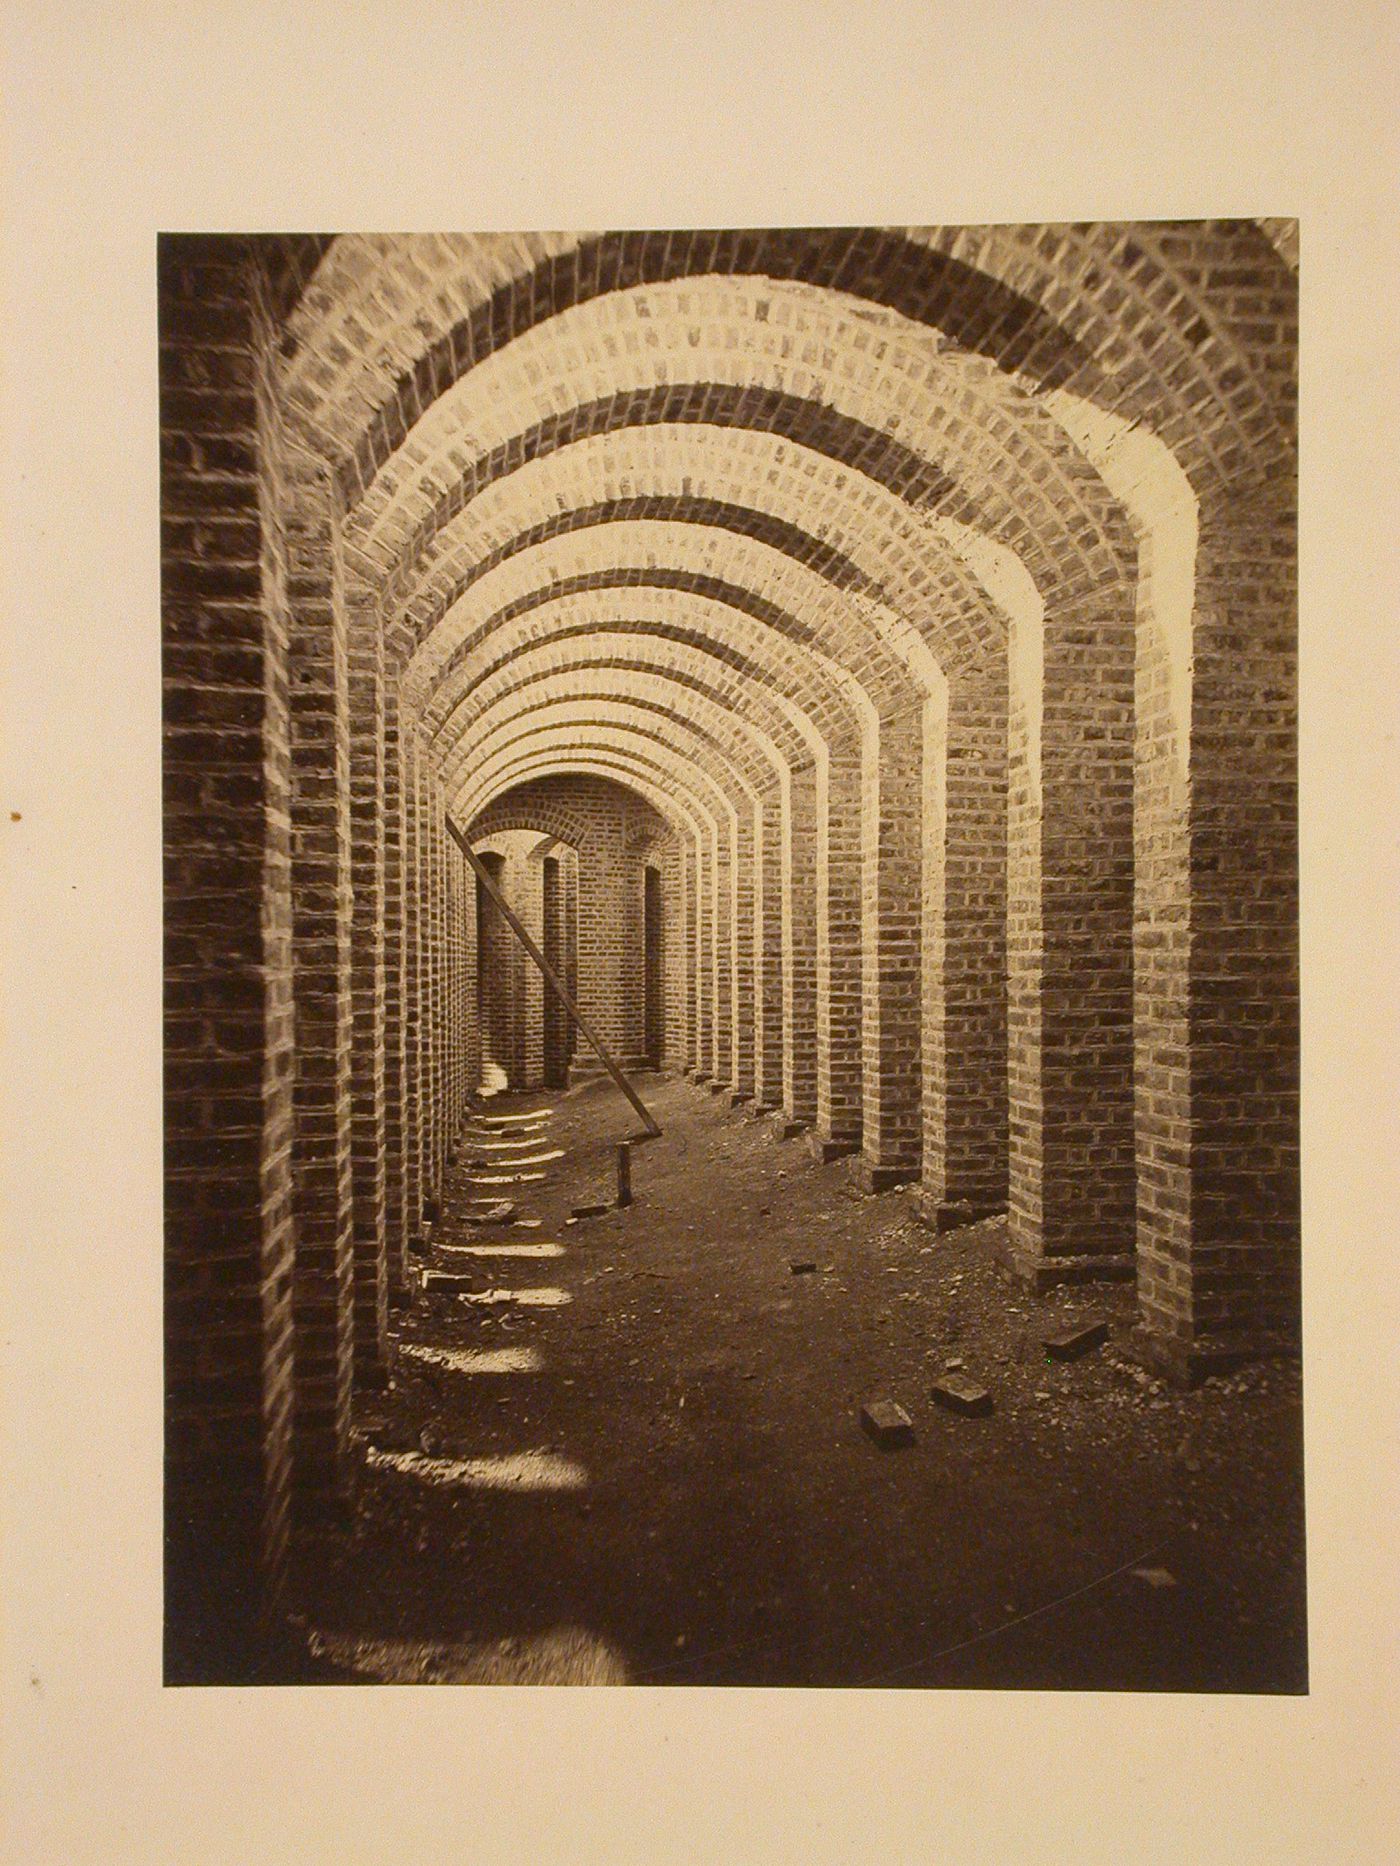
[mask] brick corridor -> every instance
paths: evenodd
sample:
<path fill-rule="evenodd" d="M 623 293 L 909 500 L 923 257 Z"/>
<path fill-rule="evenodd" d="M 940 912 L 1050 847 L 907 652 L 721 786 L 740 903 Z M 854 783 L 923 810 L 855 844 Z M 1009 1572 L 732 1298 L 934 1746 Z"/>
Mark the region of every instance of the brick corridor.
<path fill-rule="evenodd" d="M 562 1184 L 612 1167 L 558 1107 L 529 1148 L 488 1142 L 477 1092 L 568 1097 L 601 1069 L 510 931 L 484 872 L 621 1065 L 704 1087 L 710 1116 L 759 1110 L 795 1142 L 782 1202 L 834 1183 L 905 1200 L 926 1240 L 898 1315 L 930 1317 L 944 1254 L 977 1251 L 996 1328 L 1054 1289 L 1103 1291 L 1141 1373 L 1186 1389 L 1300 1354 L 1296 443 L 1298 244 L 1290 222 L 1221 221 L 612 232 L 162 236 L 158 251 L 165 784 L 166 1663 L 171 1682 L 262 1676 L 284 1648 L 288 1579 L 369 1483 L 410 1481 L 397 1465 L 367 1467 L 352 1426 L 405 1374 L 401 1339 L 429 1237 L 437 1276 L 533 1276 L 571 1301 L 458 1305 L 486 1330 L 585 1328 L 596 1289 L 568 1281 L 576 1257 L 475 1258 L 466 1219 L 506 1193 L 541 1220 L 516 1234 L 555 1244 Z M 722 1172 L 710 1188 L 710 1281 L 739 1288 L 753 1263 Z M 886 1267 L 861 1258 L 821 1351 L 852 1356 Z M 760 1337 L 826 1300 L 816 1285 L 744 1311 Z M 602 1330 L 623 1363 L 574 1374 L 577 1404 L 648 1358 Z M 755 1457 L 741 1415 L 720 1407 L 710 1457 Z M 977 1534 L 990 1550 L 1022 1480 L 1016 1463 Z M 787 1637 L 772 1665 L 826 1674 Z M 661 1337 L 658 1364 L 685 1365 L 685 1340 Z M 476 1165 L 452 1157 L 470 1114 Z"/>

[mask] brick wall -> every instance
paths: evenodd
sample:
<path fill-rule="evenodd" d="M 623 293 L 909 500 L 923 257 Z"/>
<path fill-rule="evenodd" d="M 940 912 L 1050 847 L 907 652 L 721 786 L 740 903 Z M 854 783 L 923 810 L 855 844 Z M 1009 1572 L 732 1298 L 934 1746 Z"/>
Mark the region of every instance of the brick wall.
<path fill-rule="evenodd" d="M 175 1679 L 239 1675 L 277 1606 L 288 1548 L 291 1446 L 293 1024 L 291 990 L 289 608 L 280 415 L 273 383 L 267 282 L 247 242 L 166 235 L 159 253 L 165 875 L 166 1425 L 167 1675 Z"/>
<path fill-rule="evenodd" d="M 294 1500 L 313 1519 L 344 1493 L 354 1344 L 351 1053 L 352 1042 L 350 817 L 351 803 L 348 633 L 335 494 L 324 472 L 295 444 L 288 447 L 288 584 L 290 607 L 292 953 L 296 1057 L 292 1162 L 295 1224 L 293 1474 Z"/>

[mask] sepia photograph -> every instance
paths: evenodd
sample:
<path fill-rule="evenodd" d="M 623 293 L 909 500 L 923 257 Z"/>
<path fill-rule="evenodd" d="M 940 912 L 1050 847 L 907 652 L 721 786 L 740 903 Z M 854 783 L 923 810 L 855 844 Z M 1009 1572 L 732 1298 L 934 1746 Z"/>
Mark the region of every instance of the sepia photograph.
<path fill-rule="evenodd" d="M 167 1682 L 877 1685 L 1299 1693 L 1307 1683 L 1300 1370 L 1295 221 L 1223 221 L 960 227 L 426 235 L 164 236 L 159 243 L 165 885 Z"/>
<path fill-rule="evenodd" d="M 36 1866 L 1381 1866 L 1400 1827 L 1400 1279 L 1398 1275 L 1400 514 L 1396 505 L 1400 15 L 1379 0 L 945 5 L 945 0 L 652 1 L 18 0 L 0 16 L 0 767 L 5 775 L 0 1123 L 0 1863 Z"/>

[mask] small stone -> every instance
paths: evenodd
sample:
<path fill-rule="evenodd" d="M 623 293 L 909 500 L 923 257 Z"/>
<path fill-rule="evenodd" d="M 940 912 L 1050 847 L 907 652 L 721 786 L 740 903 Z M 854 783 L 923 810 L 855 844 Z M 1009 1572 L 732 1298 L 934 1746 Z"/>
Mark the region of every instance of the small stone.
<path fill-rule="evenodd" d="M 914 1436 L 912 1420 L 901 1407 L 886 1398 L 877 1398 L 862 1405 L 860 1416 L 861 1428 L 883 1449 L 890 1449 L 913 1443 Z"/>
<path fill-rule="evenodd" d="M 466 1213 L 467 1222 L 475 1226 L 489 1226 L 495 1224 L 507 1224 L 514 1218 L 517 1208 L 511 1201 L 498 1201 L 480 1213 Z"/>
<path fill-rule="evenodd" d="M 1174 1588 L 1177 1584 L 1175 1577 L 1165 1567 L 1141 1567 L 1132 1569 L 1131 1574 L 1155 1589 Z"/>
<path fill-rule="evenodd" d="M 814 1273 L 817 1268 L 815 1260 L 801 1259 L 790 1260 L 790 1270 L 793 1275 L 798 1275 Z"/>
<path fill-rule="evenodd" d="M 1106 1321 L 1097 1321 L 1092 1323 L 1045 1338 L 1043 1344 L 1046 1354 L 1052 1359 L 1060 1361 L 1074 1361 L 1101 1345 L 1108 1339 L 1108 1325 Z"/>
<path fill-rule="evenodd" d="M 426 1293 L 459 1295 L 476 1292 L 479 1286 L 477 1278 L 459 1273 L 427 1269 L 423 1274 L 423 1287 Z"/>
<path fill-rule="evenodd" d="M 993 1411 L 993 1400 L 989 1391 L 970 1380 L 953 1375 L 934 1383 L 931 1389 L 931 1396 L 935 1402 L 946 1409 L 968 1417 L 986 1416 Z"/>

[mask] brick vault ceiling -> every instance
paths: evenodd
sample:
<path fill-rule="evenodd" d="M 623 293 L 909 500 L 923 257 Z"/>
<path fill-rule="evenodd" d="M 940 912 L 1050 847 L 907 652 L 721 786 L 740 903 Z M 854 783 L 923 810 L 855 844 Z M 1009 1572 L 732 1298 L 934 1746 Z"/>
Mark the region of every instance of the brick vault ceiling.
<path fill-rule="evenodd" d="M 351 599 L 377 613 L 405 706 L 456 791 L 481 802 L 492 783 L 560 764 L 627 773 L 673 796 L 740 806 L 774 775 L 963 679 L 1004 691 L 1009 615 L 1005 579 L 985 574 L 991 560 L 1014 563 L 1040 599 L 1063 609 L 1133 585 L 1144 519 L 1085 438 L 1107 422 L 1157 438 L 1192 491 L 1210 497 L 1292 457 L 1294 286 L 1273 232 L 1236 222 L 1074 227 L 566 235 L 348 236 L 324 242 L 287 321 L 280 368 L 295 435 L 337 488 Z"/>

